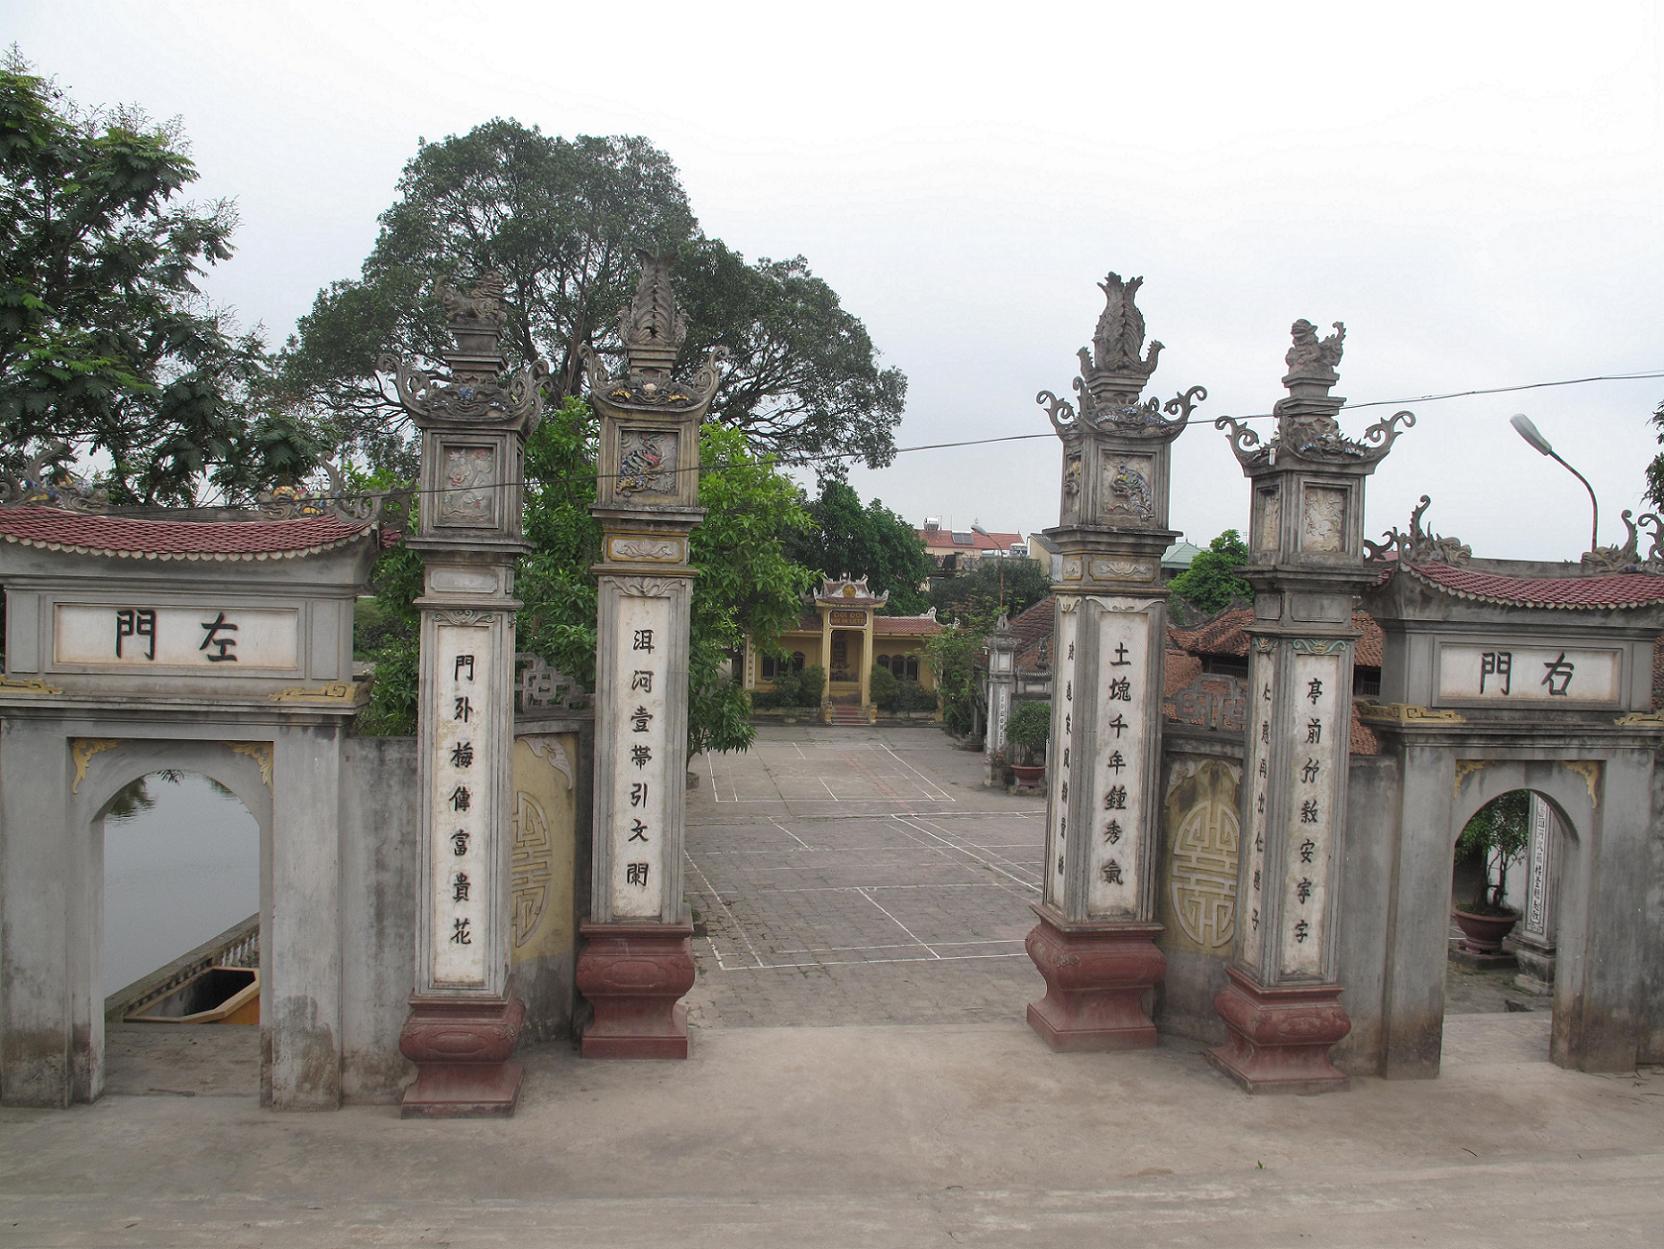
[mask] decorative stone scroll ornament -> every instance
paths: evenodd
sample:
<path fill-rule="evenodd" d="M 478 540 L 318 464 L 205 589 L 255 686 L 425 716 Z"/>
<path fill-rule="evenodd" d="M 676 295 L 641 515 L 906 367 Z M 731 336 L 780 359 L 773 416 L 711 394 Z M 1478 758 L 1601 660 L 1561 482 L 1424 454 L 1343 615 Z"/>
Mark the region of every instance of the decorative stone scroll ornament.
<path fill-rule="evenodd" d="M 1626 509 L 1620 515 L 1627 532 L 1626 542 L 1619 546 L 1600 547 L 1581 556 L 1582 567 L 1589 572 L 1664 574 L 1664 521 L 1658 514 L 1648 513 L 1635 517 L 1631 511 Z M 1651 529 L 1651 539 L 1648 553 L 1644 559 L 1640 556 L 1638 527 Z"/>
<path fill-rule="evenodd" d="M 1057 1050 L 1116 1049 L 1154 1045 L 1157 1035 L 1142 1001 L 1164 974 L 1165 959 L 1156 945 L 1156 827 L 1162 801 L 1159 782 L 1165 592 L 1159 573 L 1159 557 L 1176 536 L 1167 526 L 1171 445 L 1207 391 L 1195 386 L 1165 404 L 1140 397 L 1161 350 L 1160 342 L 1145 343 L 1145 322 L 1134 301 L 1143 281 L 1111 274 L 1099 285 L 1106 299 L 1090 349 L 1081 348 L 1073 403 L 1044 390 L 1037 397 L 1063 444 L 1059 526 L 1046 530 L 1062 555 L 1052 652 L 1053 720 L 1047 762 L 1048 801 L 1042 900 L 1026 948 L 1048 984 L 1045 998 L 1028 1006 L 1028 1023 Z"/>
<path fill-rule="evenodd" d="M 0 505 L 25 505 L 54 507 L 77 512 L 103 512 L 109 509 L 107 490 L 72 472 L 64 464 L 73 456 L 70 447 L 63 443 L 52 443 L 43 447 L 26 460 L 21 470 L 14 476 L 0 475 Z"/>
<path fill-rule="evenodd" d="M 1344 326 L 1321 340 L 1311 322 L 1294 323 L 1283 398 L 1275 406 L 1277 432 L 1264 442 L 1240 420 L 1218 419 L 1251 485 L 1250 562 L 1242 571 L 1256 592 L 1248 696 L 1248 747 L 1242 787 L 1236 923 L 1226 987 L 1214 1000 L 1229 1039 L 1208 1058 L 1250 1092 L 1315 1092 L 1344 1086 L 1346 1077 L 1329 1062 L 1328 1050 L 1350 1030 L 1337 977 L 1337 936 L 1356 633 L 1351 626 L 1354 597 L 1379 575 L 1363 561 L 1364 481 L 1415 416 L 1402 411 L 1367 429 L 1362 443 L 1343 436 L 1336 418 L 1345 400 L 1330 394 L 1342 355 Z M 1419 509 L 1411 528 L 1419 534 Z"/>
<path fill-rule="evenodd" d="M 1409 532 L 1403 534 L 1395 527 L 1384 532 L 1384 542 L 1377 543 L 1365 540 L 1365 563 L 1378 563 L 1395 560 L 1404 563 L 1436 563 L 1458 566 L 1466 565 L 1472 558 L 1471 548 L 1454 537 L 1440 536 L 1422 528 L 1422 519 L 1430 506 L 1430 496 L 1423 495 L 1412 513 Z"/>
<path fill-rule="evenodd" d="M 281 520 L 306 518 L 327 515 L 352 523 L 376 523 L 395 507 L 407 508 L 414 495 L 407 487 L 380 491 L 356 491 L 351 488 L 338 468 L 327 460 L 316 466 L 325 479 L 324 489 L 316 491 L 303 484 L 280 485 L 258 494 L 256 510 L 266 518 Z"/>
<path fill-rule="evenodd" d="M 417 1079 L 403 1095 L 402 1114 L 446 1117 L 513 1114 L 522 1071 L 511 1059 L 524 1019 L 524 1006 L 509 990 L 508 969 L 513 936 L 511 864 L 516 807 L 511 768 L 515 682 L 513 562 L 527 548 L 522 529 L 524 443 L 541 416 L 540 384 L 548 369 L 539 361 L 510 373 L 500 346 L 504 289 L 501 277 L 487 273 L 470 291 L 440 291 L 456 347 L 442 352 L 447 369 L 429 372 L 387 357 L 380 367 L 395 374 L 400 401 L 422 435 L 420 525 L 406 543 L 424 555 L 420 689 L 418 701 L 420 860 L 417 906 L 416 984 L 400 1050 L 417 1065 Z"/>
<path fill-rule="evenodd" d="M 668 259 L 645 256 L 634 298 L 618 319 L 626 360 L 615 374 L 593 350 L 583 352 L 590 399 L 600 419 L 600 469 L 593 513 L 601 520 L 603 562 L 596 566 L 598 599 L 593 868 L 590 917 L 584 922 L 575 982 L 595 1012 L 580 1042 L 584 1056 L 602 1058 L 686 1058 L 688 1050 L 686 1011 L 679 1000 L 693 984 L 692 926 L 683 888 L 689 628 L 692 571 L 687 562 L 689 536 L 703 514 L 698 505 L 698 427 L 717 386 L 721 350 L 714 350 L 690 380 L 676 377 L 674 368 L 688 329 L 673 297 Z"/>

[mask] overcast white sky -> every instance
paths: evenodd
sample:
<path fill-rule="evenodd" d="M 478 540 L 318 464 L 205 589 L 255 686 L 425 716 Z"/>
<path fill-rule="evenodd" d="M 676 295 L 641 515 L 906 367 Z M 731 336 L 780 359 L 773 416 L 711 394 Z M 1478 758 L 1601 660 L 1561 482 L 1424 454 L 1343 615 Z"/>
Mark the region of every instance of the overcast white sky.
<path fill-rule="evenodd" d="M 703 227 L 749 257 L 803 254 L 911 381 L 900 445 L 1049 430 L 1036 390 L 1066 391 L 1103 301 L 1094 283 L 1109 269 L 1146 278 L 1139 305 L 1165 350 L 1149 394 L 1207 385 L 1211 397 L 1175 447 L 1172 522 L 1198 543 L 1246 521 L 1248 490 L 1223 436 L 1200 418 L 1270 410 L 1294 318 L 1348 324 L 1340 392 L 1357 402 L 1664 367 L 1664 42 L 1654 4 L 1137 5 L 433 4 L 100 4 L 11 0 L 0 33 L 83 104 L 128 102 L 183 121 L 202 175 L 198 195 L 235 197 L 241 209 L 237 256 L 214 275 L 210 291 L 280 341 L 325 282 L 355 275 L 419 136 L 437 140 L 500 114 L 561 134 L 642 133 L 673 156 Z M 1643 466 L 1658 448 L 1646 420 L 1664 393 L 1660 378 L 1426 404 L 1370 483 L 1369 530 L 1405 523 L 1419 493 L 1434 496 L 1429 523 L 1494 557 L 1575 558 L 1588 541 L 1588 500 L 1579 484 L 1512 434 L 1506 417 L 1524 410 L 1599 492 L 1604 543 L 1620 538 L 1619 510 L 1639 505 Z M 912 519 L 1030 531 L 1056 522 L 1058 446 L 1042 441 L 901 456 L 890 470 L 854 473 L 856 486 Z M 1347 417 L 1353 435 L 1383 411 Z"/>

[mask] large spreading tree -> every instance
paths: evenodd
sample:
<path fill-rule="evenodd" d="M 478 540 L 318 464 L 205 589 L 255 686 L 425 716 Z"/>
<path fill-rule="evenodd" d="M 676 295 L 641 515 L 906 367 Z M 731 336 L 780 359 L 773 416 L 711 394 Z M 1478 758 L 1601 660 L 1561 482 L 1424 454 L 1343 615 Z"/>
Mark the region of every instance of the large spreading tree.
<path fill-rule="evenodd" d="M 875 498 L 863 507 L 857 492 L 840 478 L 830 476 L 821 478 L 819 494 L 805 505 L 812 525 L 796 534 L 788 547 L 794 561 L 830 576 L 867 577 L 873 592 L 889 592 L 889 609 L 898 614 L 919 615 L 929 604 L 921 587 L 936 569 L 916 531 L 906 521 Z"/>
<path fill-rule="evenodd" d="M 317 449 L 296 421 L 262 408 L 267 359 L 257 335 L 236 332 L 227 315 L 210 304 L 197 285 L 207 268 L 230 257 L 235 211 L 227 200 L 195 205 L 180 198 L 197 174 L 176 128 L 151 124 L 136 110 L 83 111 L 12 52 L 0 69 L 0 454 L 11 467 L 55 442 L 93 464 L 115 502 L 187 504 L 206 500 L 247 501 L 261 485 L 302 474 L 313 462 Z"/>
<path fill-rule="evenodd" d="M 683 360 L 698 361 L 713 344 L 726 346 L 731 358 L 711 406 L 711 419 L 742 432 L 753 451 L 799 459 L 844 454 L 876 467 L 894 458 L 893 430 L 904 406 L 905 378 L 896 368 L 881 369 L 868 332 L 802 258 L 750 262 L 700 231 L 671 159 L 642 137 L 580 137 L 569 140 L 502 118 L 420 148 L 402 172 L 397 200 L 382 216 L 379 236 L 357 279 L 338 281 L 321 292 L 283 355 L 285 392 L 316 414 L 336 444 L 363 450 L 373 462 L 410 467 L 412 443 L 394 392 L 373 366 L 382 351 L 432 358 L 447 340 L 441 316 L 425 294 L 437 282 L 495 270 L 505 277 L 506 346 L 518 364 L 539 356 L 550 362 L 554 402 L 577 393 L 585 348 L 618 359 L 617 315 L 633 293 L 641 250 L 677 255 L 672 281 L 690 327 Z"/>
<path fill-rule="evenodd" d="M 1207 548 L 1197 553 L 1188 568 L 1171 581 L 1169 588 L 1174 604 L 1188 617 L 1198 619 L 1214 615 L 1234 605 L 1253 601 L 1252 588 L 1238 571 L 1248 561 L 1249 551 L 1237 530 L 1227 529 L 1212 540 Z"/>

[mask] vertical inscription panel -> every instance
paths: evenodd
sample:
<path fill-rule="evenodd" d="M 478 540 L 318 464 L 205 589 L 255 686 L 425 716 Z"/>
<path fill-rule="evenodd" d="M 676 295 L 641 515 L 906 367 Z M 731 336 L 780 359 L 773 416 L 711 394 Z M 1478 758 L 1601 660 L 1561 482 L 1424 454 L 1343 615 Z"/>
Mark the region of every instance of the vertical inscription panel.
<path fill-rule="evenodd" d="M 1090 709 L 1090 696 L 1076 689 L 1077 646 L 1079 629 L 1080 598 L 1058 597 L 1050 743 L 1050 754 L 1048 758 L 1047 849 L 1044 901 L 1061 910 L 1066 910 L 1066 862 L 1070 829 L 1068 802 L 1070 792 L 1068 771 L 1064 751 L 1070 740 L 1077 705 Z M 1077 696 L 1085 699 L 1077 704 Z"/>
<path fill-rule="evenodd" d="M 494 881 L 490 856 L 498 793 L 491 774 L 497 751 L 505 745 L 493 739 L 498 709 L 492 705 L 493 631 L 489 624 L 435 624 L 433 728 L 429 776 L 431 907 L 430 960 L 435 987 L 484 988 L 487 982 L 487 956 L 490 943 L 488 910 Z"/>
<path fill-rule="evenodd" d="M 1341 718 L 1343 707 L 1349 714 L 1350 698 L 1340 698 L 1345 642 L 1312 643 L 1293 642 L 1292 663 L 1290 741 L 1285 763 L 1289 793 L 1282 871 L 1281 942 L 1282 970 L 1293 975 L 1323 977 L 1325 968 L 1340 768 L 1345 757 L 1350 722 Z"/>
<path fill-rule="evenodd" d="M 604 748 L 612 753 L 609 842 L 611 868 L 609 886 L 613 914 L 619 918 L 652 919 L 660 916 L 665 875 L 664 849 L 673 813 L 671 784 L 683 784 L 683 777 L 669 773 L 666 762 L 679 755 L 670 739 L 671 724 L 667 711 L 671 651 L 672 603 L 667 585 L 663 597 L 618 593 L 616 616 L 617 635 L 612 651 L 615 667 L 610 679 L 615 704 L 609 709 L 610 730 Z M 647 580 L 647 589 L 660 588 Z"/>
<path fill-rule="evenodd" d="M 1272 755 L 1273 712 L 1277 677 L 1276 652 L 1259 649 L 1256 641 L 1249 685 L 1249 737 L 1243 782 L 1242 857 L 1244 866 L 1238 891 L 1243 966 L 1256 971 L 1264 950 L 1264 931 L 1267 921 L 1265 868 L 1270 825 L 1270 771 Z"/>
<path fill-rule="evenodd" d="M 1092 766 L 1092 791 L 1088 814 L 1088 910 L 1093 918 L 1138 918 L 1147 830 L 1153 799 L 1147 779 L 1153 725 L 1151 711 L 1159 706 L 1159 686 L 1152 687 L 1150 634 L 1154 620 L 1144 609 L 1148 601 L 1116 598 L 1097 603 L 1098 687 L 1086 707 L 1096 707 L 1097 749 Z"/>

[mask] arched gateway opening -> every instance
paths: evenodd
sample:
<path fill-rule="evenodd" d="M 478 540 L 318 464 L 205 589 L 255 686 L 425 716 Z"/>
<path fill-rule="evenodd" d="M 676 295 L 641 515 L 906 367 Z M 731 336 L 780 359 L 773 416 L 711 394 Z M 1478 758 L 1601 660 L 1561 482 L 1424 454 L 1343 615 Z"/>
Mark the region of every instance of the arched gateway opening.
<path fill-rule="evenodd" d="M 113 1092 L 258 1095 L 259 1083 L 259 980 L 262 838 L 266 829 L 232 787 L 202 772 L 170 768 L 150 772 L 118 789 L 87 829 L 95 874 L 102 874 L 100 938 L 95 944 L 94 989 L 103 994 L 105 1088 Z"/>

